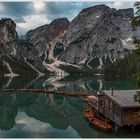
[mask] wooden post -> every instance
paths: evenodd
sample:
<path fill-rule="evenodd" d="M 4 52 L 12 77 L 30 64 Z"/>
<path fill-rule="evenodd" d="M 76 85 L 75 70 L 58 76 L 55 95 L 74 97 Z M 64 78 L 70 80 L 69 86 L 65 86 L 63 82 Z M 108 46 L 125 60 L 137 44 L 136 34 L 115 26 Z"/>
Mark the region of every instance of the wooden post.
<path fill-rule="evenodd" d="M 117 133 L 119 127 L 115 122 L 115 132 Z"/>
<path fill-rule="evenodd" d="M 136 125 L 133 125 L 131 126 L 132 132 L 134 132 L 135 126 Z"/>
<path fill-rule="evenodd" d="M 111 89 L 111 96 L 113 96 L 113 92 L 114 88 L 113 86 Z"/>

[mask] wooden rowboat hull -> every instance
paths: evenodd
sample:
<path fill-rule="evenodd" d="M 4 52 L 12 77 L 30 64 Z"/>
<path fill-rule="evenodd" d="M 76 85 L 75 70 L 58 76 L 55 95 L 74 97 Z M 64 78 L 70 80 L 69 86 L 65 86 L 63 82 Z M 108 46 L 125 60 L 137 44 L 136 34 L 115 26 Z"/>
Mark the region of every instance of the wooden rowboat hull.
<path fill-rule="evenodd" d="M 108 132 L 106 131 L 111 131 L 112 130 L 112 126 L 111 125 L 106 123 L 100 119 L 96 118 L 93 111 L 89 109 L 85 109 L 83 113 L 84 113 L 84 116 L 90 123 L 91 124 L 97 128 L 98 128 L 103 131 Z"/>
<path fill-rule="evenodd" d="M 99 119 L 93 118 L 90 122 L 91 124 L 95 126 L 95 127 L 100 129 L 101 130 L 106 131 L 104 132 L 111 131 L 112 130 L 112 126 L 108 124 L 107 124 Z"/>

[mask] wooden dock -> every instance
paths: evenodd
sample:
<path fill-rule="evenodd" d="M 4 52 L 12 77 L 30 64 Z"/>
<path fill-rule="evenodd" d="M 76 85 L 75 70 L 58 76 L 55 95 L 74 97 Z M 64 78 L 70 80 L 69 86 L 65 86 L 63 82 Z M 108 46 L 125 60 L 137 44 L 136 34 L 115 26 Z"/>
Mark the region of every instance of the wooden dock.
<path fill-rule="evenodd" d="M 113 90 L 115 91 L 109 90 L 111 91 L 104 91 L 100 92 L 97 96 L 89 96 L 85 97 L 84 101 L 88 104 L 88 106 L 94 110 L 98 115 L 100 117 L 104 118 L 105 121 L 107 122 L 107 121 L 111 122 L 114 126 L 114 130 L 117 131 L 118 128 L 123 126 L 125 125 L 132 126 L 132 128 L 136 125 L 140 125 L 140 103 L 136 101 L 135 102 L 134 96 L 138 93 L 136 92 L 140 92 L 139 90 L 128 90 L 130 91 L 124 90 Z"/>
<path fill-rule="evenodd" d="M 49 90 L 35 89 L 2 89 L 1 88 L 0 93 L 12 93 L 16 92 L 25 93 L 33 93 L 37 94 L 41 93 L 46 94 L 55 94 L 65 96 L 78 97 L 82 96 L 83 97 L 89 96 L 91 94 L 81 93 L 72 93 L 62 92 Z"/>

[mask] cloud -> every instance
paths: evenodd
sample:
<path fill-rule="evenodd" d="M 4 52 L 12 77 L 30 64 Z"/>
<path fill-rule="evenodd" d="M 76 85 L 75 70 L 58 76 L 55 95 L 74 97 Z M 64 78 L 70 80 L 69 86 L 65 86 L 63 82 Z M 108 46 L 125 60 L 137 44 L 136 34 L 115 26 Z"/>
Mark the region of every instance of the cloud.
<path fill-rule="evenodd" d="M 5 17 L 9 17 L 13 18 L 16 22 L 23 22 L 22 16 L 28 15 L 32 14 L 33 10 L 33 7 L 31 2 L 1 2 L 0 5 L 0 15 L 4 16 Z"/>
<path fill-rule="evenodd" d="M 111 6 L 112 7 L 118 9 L 130 8 L 134 8 L 133 7 L 134 2 L 123 2 L 123 0 L 118 0 L 114 2 L 113 2 Z"/>
<path fill-rule="evenodd" d="M 56 2 L 48 2 L 46 6 L 46 12 L 49 18 L 52 19 L 56 18 L 56 17 L 60 18 L 61 17 L 66 17 L 70 19 L 68 20 L 71 20 L 84 8 L 96 5 L 96 3 L 94 2 L 58 2 L 60 3 Z"/>
<path fill-rule="evenodd" d="M 23 18 L 25 22 L 17 23 L 17 29 L 21 34 L 33 29 L 37 27 L 45 24 L 49 24 L 50 22 L 50 21 L 45 14 L 37 14 L 35 15 L 23 16 Z"/>
<path fill-rule="evenodd" d="M 70 21 L 76 17 L 82 9 L 89 7 L 91 7 L 95 5 L 104 4 L 113 8 L 121 9 L 124 8 L 128 8 L 133 7 L 133 2 L 123 2 L 122 0 L 118 0 L 110 2 L 45 2 L 42 0 L 35 0 L 32 2 L 0 2 L 0 18 L 5 17 L 9 17 L 13 19 L 17 24 L 17 29 L 18 33 L 23 34 L 24 34 L 31 29 L 33 29 L 41 25 L 50 23 L 53 20 L 58 18 L 67 17 L 69 20 Z"/>
<path fill-rule="evenodd" d="M 4 11 L 4 7 L 3 4 L 0 4 L 0 12 L 3 12 Z"/>
<path fill-rule="evenodd" d="M 35 1 L 33 2 L 33 6 L 35 10 L 37 13 L 41 13 L 45 11 L 46 5 L 45 1 L 44 3 L 43 0 L 39 0 L 41 1 Z"/>
<path fill-rule="evenodd" d="M 114 7 L 118 9 L 122 8 L 123 6 L 123 1 L 122 0 L 118 0 L 114 2 Z"/>

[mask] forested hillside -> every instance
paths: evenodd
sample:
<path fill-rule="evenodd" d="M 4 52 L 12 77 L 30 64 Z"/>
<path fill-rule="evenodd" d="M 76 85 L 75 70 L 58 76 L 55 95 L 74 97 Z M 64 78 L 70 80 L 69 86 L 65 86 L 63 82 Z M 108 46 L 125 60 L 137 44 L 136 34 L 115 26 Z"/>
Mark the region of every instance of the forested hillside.
<path fill-rule="evenodd" d="M 105 67 L 104 72 L 105 76 L 108 77 L 113 77 L 111 76 L 120 77 L 130 77 L 134 76 L 139 77 L 140 75 L 140 48 L 137 49 L 132 51 L 133 52 L 127 55 L 122 59 L 115 60 L 117 61 Z"/>

